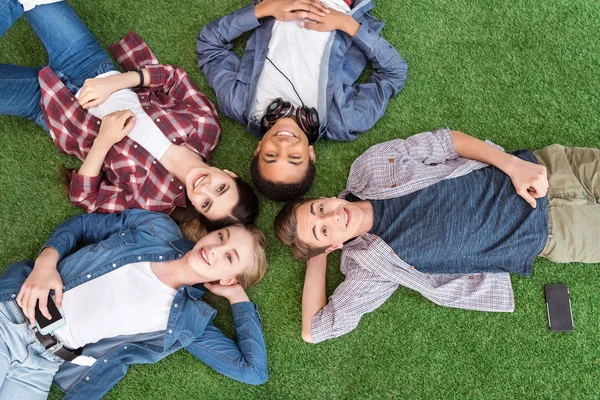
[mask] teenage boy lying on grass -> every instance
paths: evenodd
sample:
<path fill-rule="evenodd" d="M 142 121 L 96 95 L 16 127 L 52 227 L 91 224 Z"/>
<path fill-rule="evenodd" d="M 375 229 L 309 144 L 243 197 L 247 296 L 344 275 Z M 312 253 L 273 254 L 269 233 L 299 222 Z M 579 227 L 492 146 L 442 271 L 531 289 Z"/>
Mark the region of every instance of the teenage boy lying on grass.
<path fill-rule="evenodd" d="M 385 25 L 370 14 L 375 4 L 370 0 L 265 0 L 248 6 L 207 24 L 199 33 L 197 41 L 198 64 L 209 84 L 215 91 L 220 108 L 225 115 L 243 124 L 250 133 L 262 138 L 255 152 L 251 167 L 253 180 L 257 189 L 273 200 L 285 201 L 294 199 L 306 193 L 312 184 L 315 174 L 315 156 L 312 145 L 319 139 L 347 141 L 370 129 L 383 114 L 390 98 L 402 90 L 407 74 L 407 63 L 390 44 L 378 34 Z M 241 60 L 231 42 L 247 31 L 253 31 Z M 366 82 L 358 84 L 357 80 L 370 61 L 373 71 Z"/>
<path fill-rule="evenodd" d="M 524 150 L 509 154 L 490 142 L 486 143 L 463 133 L 443 128 L 438 130 L 375 145 L 362 154 L 352 165 L 346 188 L 337 198 L 299 199 L 284 206 L 275 220 L 276 233 L 298 259 L 308 260 L 302 307 L 302 337 L 309 342 L 318 342 L 345 334 L 356 327 L 362 315 L 376 309 L 401 285 L 417 291 L 438 305 L 485 311 L 512 312 L 515 308 L 509 272 L 530 276 L 536 255 L 557 262 L 600 262 L 600 154 L 600 150 L 553 145 L 534 152 Z M 326 253 L 342 248 L 341 268 L 346 278 L 327 301 L 325 293 Z"/>

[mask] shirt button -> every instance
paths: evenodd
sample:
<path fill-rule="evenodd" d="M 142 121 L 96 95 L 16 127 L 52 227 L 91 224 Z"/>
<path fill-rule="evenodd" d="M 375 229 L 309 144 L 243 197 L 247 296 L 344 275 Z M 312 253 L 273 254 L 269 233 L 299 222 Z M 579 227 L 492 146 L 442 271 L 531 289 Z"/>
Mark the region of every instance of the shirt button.
<path fill-rule="evenodd" d="M 162 261 L 163 257 L 162 255 L 158 257 L 160 258 L 158 259 L 161 259 Z"/>
<path fill-rule="evenodd" d="M 398 186 L 395 184 L 393 184 L 393 186 L 392 184 L 390 188 L 394 188 Z"/>
<path fill-rule="evenodd" d="M 140 96 L 140 99 L 144 99 L 144 96 Z"/>
<path fill-rule="evenodd" d="M 468 278 L 469 280 L 473 280 L 474 279 L 473 276 L 469 276 Z"/>
<path fill-rule="evenodd" d="M 117 266 L 116 262 L 115 264 L 114 262 L 112 265 L 113 268 L 116 268 Z"/>
<path fill-rule="evenodd" d="M 156 160 L 155 161 L 154 159 L 153 164 L 156 164 Z"/>
<path fill-rule="evenodd" d="M 392 250 L 390 250 L 389 254 L 393 255 L 394 253 L 394 251 Z"/>
<path fill-rule="evenodd" d="M 169 180 L 174 181 L 174 177 L 173 177 Z"/>
<path fill-rule="evenodd" d="M 391 163 L 395 161 L 395 159 L 393 158 L 389 158 L 388 161 L 389 162 Z"/>
<path fill-rule="evenodd" d="M 139 146 L 136 144 L 134 144 L 134 148 L 137 148 Z"/>
<path fill-rule="evenodd" d="M 366 239 L 366 235 L 367 237 L 366 233 L 362 233 L 364 234 L 361 234 L 361 238 L 364 239 Z"/>
<path fill-rule="evenodd" d="M 176 139 L 174 138 L 173 137 L 172 142 L 176 142 Z"/>
<path fill-rule="evenodd" d="M 181 186 L 179 186 L 179 189 L 182 190 L 184 188 Z"/>
<path fill-rule="evenodd" d="M 169 330 L 168 333 L 171 334 L 172 334 L 172 330 Z"/>
<path fill-rule="evenodd" d="M 92 277 L 91 276 L 89 273 L 87 276 L 88 279 Z"/>
<path fill-rule="evenodd" d="M 103 360 L 105 364 L 106 363 L 109 361 L 106 359 Z"/>
<path fill-rule="evenodd" d="M 124 346 L 125 351 L 128 347 L 126 346 Z"/>
<path fill-rule="evenodd" d="M 160 118 L 158 118 L 157 117 L 156 122 L 160 122 Z"/>
<path fill-rule="evenodd" d="M 97 121 L 97 125 L 100 125 L 101 123 L 101 121 Z"/>
<path fill-rule="evenodd" d="M 174 307 L 177 308 L 178 306 L 177 302 L 176 304 L 175 302 Z"/>
<path fill-rule="evenodd" d="M 138 256 L 137 259 L 140 260 L 143 258 L 140 256 Z"/>
<path fill-rule="evenodd" d="M 414 266 L 410 266 L 410 270 L 415 270 L 415 267 Z"/>
<path fill-rule="evenodd" d="M 427 275 L 426 278 L 429 279 L 430 279 L 430 275 Z"/>
<path fill-rule="evenodd" d="M 181 258 L 183 254 L 178 254 L 178 258 Z"/>
<path fill-rule="evenodd" d="M 16 296 L 16 294 L 12 294 L 11 297 L 11 298 L 15 298 Z"/>
<path fill-rule="evenodd" d="M 121 236 L 125 236 L 125 233 L 121 233 Z"/>
<path fill-rule="evenodd" d="M 88 381 L 90 380 L 90 377 L 88 376 L 86 376 L 85 380 Z"/>

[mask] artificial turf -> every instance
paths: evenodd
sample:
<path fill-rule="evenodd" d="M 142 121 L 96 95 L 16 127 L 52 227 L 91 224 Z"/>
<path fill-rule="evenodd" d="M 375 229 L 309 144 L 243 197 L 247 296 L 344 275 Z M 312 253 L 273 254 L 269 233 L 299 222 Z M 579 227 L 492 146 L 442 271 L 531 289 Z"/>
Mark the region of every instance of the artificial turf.
<path fill-rule="evenodd" d="M 529 398 L 600 398 L 600 294 L 599 265 L 560 265 L 537 259 L 532 278 L 512 277 L 517 310 L 508 314 L 486 313 L 438 307 L 411 290 L 400 288 L 378 311 L 364 316 L 356 331 L 335 340 L 317 345 L 305 344 L 300 337 L 300 311 L 304 269 L 273 236 L 272 221 L 282 204 L 262 200 L 259 224 L 268 235 L 270 267 L 266 279 L 249 293 L 261 312 L 269 359 L 270 381 L 257 387 L 241 384 L 214 372 L 183 350 L 156 364 L 131 366 L 128 375 L 107 395 L 107 399 L 233 399 L 479 398 L 492 399 Z M 397 48 L 409 63 L 409 77 L 403 92 L 391 101 L 385 115 L 374 128 L 352 143 L 319 142 L 316 146 L 318 174 L 310 195 L 333 196 L 343 189 L 352 160 L 373 144 L 444 126 L 496 141 L 510 151 L 520 148 L 536 149 L 554 143 L 576 146 L 600 147 L 600 2 L 593 0 L 478 0 L 422 0 L 417 2 L 380 0 L 372 14 L 387 23 L 382 35 Z M 0 251 L 3 269 L 9 263 L 35 257 L 43 241 L 61 221 L 80 212 L 70 204 L 59 183 L 59 167 L 63 162 L 75 167 L 78 163 L 59 153 L 43 130 L 27 120 L 0 116 Z M 126 0 L 72 1 L 71 5 L 105 48 L 134 29 L 146 40 L 161 62 L 182 66 L 214 102 L 215 97 L 196 66 L 195 38 L 204 23 L 249 4 L 241 0 L 206 1 Z M 257 141 L 240 126 L 222 115 L 223 136 L 212 161 L 249 179 L 249 162 Z M 36 66 L 45 64 L 46 52 L 22 18 L 0 40 L 0 62 Z M 545 283 L 566 283 L 570 287 L 575 325 L 574 333 L 559 334 L 548 331 L 543 289 Z M 225 300 L 207 296 L 220 313 L 215 323 L 232 336 L 231 314 Z M 339 270 L 339 254 L 329 258 L 327 281 L 328 294 L 344 278 Z M 49 398 L 60 398 L 61 392 L 54 386 Z M 242 52 L 246 35 L 237 42 L 236 48 Z"/>

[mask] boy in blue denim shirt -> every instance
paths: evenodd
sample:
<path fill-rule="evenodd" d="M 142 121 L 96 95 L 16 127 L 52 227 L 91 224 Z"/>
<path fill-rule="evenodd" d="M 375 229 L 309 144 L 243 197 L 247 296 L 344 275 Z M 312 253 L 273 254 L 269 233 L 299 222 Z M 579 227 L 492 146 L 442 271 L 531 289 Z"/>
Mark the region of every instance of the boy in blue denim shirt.
<path fill-rule="evenodd" d="M 388 42 L 378 35 L 384 25 L 368 12 L 375 6 L 371 0 L 295 0 L 265 0 L 227 15 L 206 25 L 199 34 L 197 41 L 198 64 L 211 87 L 215 90 L 219 106 L 225 115 L 245 125 L 249 132 L 261 138 L 251 163 L 254 185 L 269 198 L 281 201 L 293 199 L 307 192 L 311 185 L 315 174 L 313 143 L 322 138 L 343 141 L 352 140 L 372 127 L 383 114 L 390 98 L 402 90 L 407 74 L 407 63 Z M 241 60 L 233 49 L 232 41 L 244 33 L 253 30 Z M 356 81 L 370 60 L 373 68 L 372 74 L 364 84 Z"/>

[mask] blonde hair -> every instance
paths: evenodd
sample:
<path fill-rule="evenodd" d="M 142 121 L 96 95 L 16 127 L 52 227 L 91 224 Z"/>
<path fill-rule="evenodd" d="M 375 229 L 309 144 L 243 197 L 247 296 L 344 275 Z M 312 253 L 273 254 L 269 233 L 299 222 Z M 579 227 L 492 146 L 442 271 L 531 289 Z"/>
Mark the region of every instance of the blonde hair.
<path fill-rule="evenodd" d="M 286 204 L 280 211 L 277 216 L 274 223 L 274 229 L 279 240 L 289 247 L 294 257 L 300 260 L 307 260 L 317 255 L 324 253 L 328 247 L 315 247 L 301 241 L 298 236 L 297 229 L 297 219 L 296 214 L 299 207 L 308 202 L 315 200 L 315 198 L 299 198 Z"/>
<path fill-rule="evenodd" d="M 254 243 L 253 261 L 252 266 L 246 269 L 236 277 L 240 285 L 245 289 L 247 289 L 256 284 L 265 276 L 268 265 L 268 261 L 266 255 L 266 238 L 263 232 L 257 227 L 253 225 L 248 225 L 244 226 L 240 224 L 233 225 L 244 228 L 252 236 Z"/>

